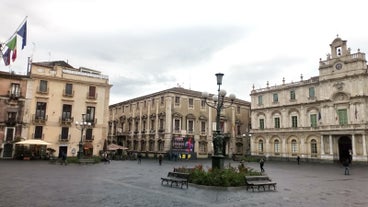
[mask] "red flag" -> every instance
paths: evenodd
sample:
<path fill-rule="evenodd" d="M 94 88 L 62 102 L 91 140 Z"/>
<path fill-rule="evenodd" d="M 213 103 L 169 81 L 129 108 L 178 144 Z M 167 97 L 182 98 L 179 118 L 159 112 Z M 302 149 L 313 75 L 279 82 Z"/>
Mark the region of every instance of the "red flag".
<path fill-rule="evenodd" d="M 12 62 L 14 62 L 17 56 L 17 49 L 15 48 L 12 53 L 12 57 L 10 58 L 12 58 Z"/>

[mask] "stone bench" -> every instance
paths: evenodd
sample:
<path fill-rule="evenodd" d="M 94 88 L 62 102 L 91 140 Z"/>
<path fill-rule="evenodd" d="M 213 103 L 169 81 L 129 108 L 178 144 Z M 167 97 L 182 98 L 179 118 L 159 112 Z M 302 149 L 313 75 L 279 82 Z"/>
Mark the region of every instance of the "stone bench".
<path fill-rule="evenodd" d="M 266 189 L 271 190 L 271 185 L 275 191 L 276 189 L 276 182 L 272 182 L 272 180 L 267 176 L 245 176 L 246 187 L 247 191 L 250 187 L 254 192 L 254 189 L 257 189 L 258 191 L 261 189 L 263 189 L 265 191 Z"/>
<path fill-rule="evenodd" d="M 189 173 L 173 172 L 169 172 L 167 176 L 168 177 L 161 177 L 161 184 L 164 185 L 162 184 L 166 183 L 166 185 L 170 185 L 172 188 L 174 183 L 175 184 L 177 185 L 175 186 L 179 186 L 180 183 L 182 189 L 184 184 L 188 189 L 188 185 Z"/>

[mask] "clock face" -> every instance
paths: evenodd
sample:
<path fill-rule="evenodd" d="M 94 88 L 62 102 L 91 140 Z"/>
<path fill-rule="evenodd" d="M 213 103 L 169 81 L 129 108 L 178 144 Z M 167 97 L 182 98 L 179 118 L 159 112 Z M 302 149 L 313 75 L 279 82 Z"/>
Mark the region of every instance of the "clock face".
<path fill-rule="evenodd" d="M 342 64 L 341 63 L 337 63 L 335 66 L 336 69 L 338 70 L 342 69 Z"/>

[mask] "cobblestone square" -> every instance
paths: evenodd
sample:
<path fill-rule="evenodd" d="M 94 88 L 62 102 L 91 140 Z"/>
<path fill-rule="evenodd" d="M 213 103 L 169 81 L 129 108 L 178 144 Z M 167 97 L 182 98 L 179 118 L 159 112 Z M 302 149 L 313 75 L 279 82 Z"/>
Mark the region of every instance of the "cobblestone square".
<path fill-rule="evenodd" d="M 0 206 L 8 207 L 33 206 L 42 206 L 63 207 L 68 206 L 79 207 L 90 206 L 88 207 L 143 206 L 161 207 L 178 206 L 198 207 L 203 206 L 229 207 L 234 206 L 260 206 L 273 207 L 278 206 L 289 207 L 302 206 L 321 206 L 325 207 L 332 206 L 344 206 L 364 207 L 368 206 L 368 167 L 364 165 L 352 165 L 350 176 L 344 176 L 344 167 L 334 164 L 302 163 L 298 165 L 294 162 L 265 162 L 265 173 L 277 182 L 277 191 L 255 192 L 247 191 L 243 188 L 235 188 L 223 189 L 203 187 L 190 185 L 188 189 L 173 188 L 161 185 L 160 177 L 164 176 L 175 167 L 192 167 L 201 163 L 206 169 L 211 166 L 211 160 L 177 161 L 179 162 L 165 161 L 160 167 L 157 160 L 149 160 L 143 159 L 141 165 L 135 161 L 113 161 L 109 164 L 82 165 L 72 164 L 65 166 L 50 164 L 45 161 L 10 161 L 6 160 L 0 161 Z M 227 160 L 224 165 L 238 166 L 238 162 Z M 245 164 L 259 170 L 259 163 L 247 163 Z"/>

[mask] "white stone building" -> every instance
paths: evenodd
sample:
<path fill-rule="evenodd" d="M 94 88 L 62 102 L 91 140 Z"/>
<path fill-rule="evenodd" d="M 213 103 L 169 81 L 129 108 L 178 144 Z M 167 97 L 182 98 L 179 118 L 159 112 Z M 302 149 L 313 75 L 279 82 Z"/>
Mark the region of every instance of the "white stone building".
<path fill-rule="evenodd" d="M 282 85 L 270 86 L 260 89 L 253 89 L 251 93 L 251 120 L 252 124 L 251 155 L 264 156 L 270 159 L 294 159 L 299 156 L 306 161 L 325 161 L 329 162 L 340 161 L 350 158 L 354 161 L 367 162 L 367 154 L 368 102 L 368 75 L 365 54 L 358 49 L 357 53 L 352 53 L 346 42 L 338 37 L 330 44 L 332 54 L 328 54 L 326 60 L 319 60 L 319 75 L 305 81 L 301 75 L 301 81 L 288 84 L 283 81 Z"/>

